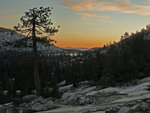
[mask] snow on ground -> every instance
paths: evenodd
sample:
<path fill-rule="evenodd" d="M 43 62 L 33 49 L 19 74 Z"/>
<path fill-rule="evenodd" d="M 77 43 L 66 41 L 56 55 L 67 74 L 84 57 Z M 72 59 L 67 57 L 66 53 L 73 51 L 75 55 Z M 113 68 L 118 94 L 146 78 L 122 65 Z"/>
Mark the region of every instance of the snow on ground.
<path fill-rule="evenodd" d="M 60 86 L 58 87 L 63 86 L 66 84 L 66 80 L 65 80 L 57 84 L 57 86 Z"/>
<path fill-rule="evenodd" d="M 123 90 L 123 89 L 116 87 L 112 88 L 114 87 L 110 87 L 102 90 L 95 91 L 91 91 L 89 92 L 85 95 L 90 96 L 95 95 L 99 93 L 108 93 L 106 94 L 111 93 L 118 93 Z"/>
<path fill-rule="evenodd" d="M 111 87 L 103 89 L 100 90 L 95 87 L 97 86 L 92 86 L 81 84 L 83 85 L 78 88 L 69 90 L 63 94 L 61 99 L 62 101 L 66 101 L 68 102 L 67 104 L 61 103 L 61 107 L 51 110 L 43 112 L 37 112 L 40 113 L 87 113 L 85 112 L 94 113 L 107 113 L 104 111 L 111 111 L 111 110 L 115 109 L 119 109 L 124 106 L 132 103 L 135 107 L 138 102 L 142 102 L 143 104 L 143 100 L 150 100 L 150 93 L 149 89 L 150 83 L 150 76 L 139 81 L 137 85 L 131 86 L 113 87 Z M 89 99 L 92 103 L 88 103 L 81 106 L 80 107 L 79 99 L 81 102 L 81 98 L 83 102 L 83 100 Z M 72 105 L 72 102 L 77 102 L 77 105 Z M 66 87 L 68 87 L 67 85 Z M 71 101 L 69 100 L 73 100 Z M 110 113 L 112 112 L 108 112 Z"/>
<path fill-rule="evenodd" d="M 127 94 L 128 96 L 124 98 L 117 100 L 113 101 L 116 102 L 126 102 L 133 101 L 137 100 L 150 99 L 150 93 L 149 89 L 150 85 L 150 77 L 145 78 L 143 79 L 138 82 L 140 84 L 138 84 L 134 86 L 127 87 L 119 93 Z"/>
<path fill-rule="evenodd" d="M 120 102 L 118 103 L 123 102 L 121 103 L 125 102 L 129 102 L 133 101 L 146 99 L 150 99 L 150 94 L 143 94 L 145 95 L 132 96 L 127 97 L 120 99 L 114 101 L 113 103 L 117 103 Z"/>
<path fill-rule="evenodd" d="M 37 101 L 32 101 L 35 102 L 33 107 L 32 108 L 36 109 L 37 113 L 125 113 L 121 110 L 125 111 L 123 110 L 128 107 L 128 111 L 132 111 L 132 110 L 137 111 L 132 113 L 136 113 L 138 112 L 141 113 L 150 113 L 150 89 L 149 91 L 150 83 L 150 77 L 138 81 L 136 85 L 129 86 L 115 87 L 111 87 L 103 89 L 99 89 L 95 86 L 90 86 L 90 84 L 84 83 L 80 84 L 78 88 L 74 88 L 73 89 L 72 84 L 66 86 L 60 87 L 63 89 L 69 88 L 69 90 L 67 90 L 63 93 L 61 98 L 57 100 L 54 101 L 50 99 L 44 99 L 40 98 L 41 102 Z M 20 106 L 27 106 L 27 104 L 30 108 L 30 103 L 22 103 L 24 104 L 20 104 Z M 0 108 L 13 105 L 10 103 L 7 105 L 1 105 Z M 49 108 L 51 105 L 53 109 L 49 110 Z M 48 110 L 46 111 L 39 111 L 41 110 Z M 145 112 L 140 112 L 143 111 Z"/>
<path fill-rule="evenodd" d="M 120 93 L 130 94 L 131 93 L 138 93 L 140 91 L 144 91 L 149 88 L 150 84 L 150 82 L 144 82 L 146 83 L 141 83 L 135 86 L 131 86 L 124 89 L 125 90 L 120 91 Z"/>
<path fill-rule="evenodd" d="M 73 89 L 73 84 L 68 84 L 70 85 L 64 86 L 59 87 L 59 92 L 65 92 L 71 90 L 72 87 Z"/>
<path fill-rule="evenodd" d="M 12 102 L 8 102 L 10 103 L 7 103 L 0 105 L 0 107 L 5 106 L 13 105 L 12 104 Z"/>
<path fill-rule="evenodd" d="M 95 88 L 96 90 L 96 86 L 92 86 L 94 87 L 90 87 L 82 90 L 81 93 L 84 94 L 85 94 L 94 90 Z"/>
<path fill-rule="evenodd" d="M 139 83 L 145 83 L 150 82 L 150 77 L 147 77 L 143 79 L 138 82 Z"/>
<path fill-rule="evenodd" d="M 82 113 L 82 111 L 84 111 L 90 108 L 92 106 L 62 106 L 62 107 L 52 110 L 46 111 L 42 112 L 44 111 L 40 112 L 37 113 Z M 105 112 L 101 112 L 99 113 L 103 113 Z"/>
<path fill-rule="evenodd" d="M 122 91 L 123 89 L 116 87 L 111 87 L 109 88 L 105 88 L 107 89 L 100 90 L 100 93 L 113 93 Z"/>

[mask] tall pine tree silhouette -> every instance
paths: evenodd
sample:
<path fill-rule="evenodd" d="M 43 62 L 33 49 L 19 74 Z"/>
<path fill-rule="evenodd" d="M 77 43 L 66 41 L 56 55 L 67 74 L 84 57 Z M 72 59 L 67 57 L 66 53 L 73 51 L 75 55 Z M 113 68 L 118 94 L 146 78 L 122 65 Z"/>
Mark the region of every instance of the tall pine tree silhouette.
<path fill-rule="evenodd" d="M 20 19 L 22 23 L 17 25 L 18 26 L 14 26 L 15 30 L 20 33 L 26 33 L 28 38 L 30 36 L 32 37 L 33 47 L 33 54 L 34 66 L 33 71 L 34 69 L 34 80 L 35 86 L 37 93 L 37 95 L 40 95 L 41 93 L 41 87 L 39 75 L 39 59 L 37 49 L 37 36 L 42 36 L 46 34 L 50 36 L 54 35 L 57 31 L 58 33 L 59 25 L 57 28 L 53 27 L 53 23 L 52 23 L 50 18 L 51 16 L 51 10 L 54 9 L 49 7 L 43 8 L 45 7 L 41 7 L 39 8 L 35 8 L 31 9 L 30 8 L 28 12 L 25 12 L 24 17 L 23 15 Z"/>

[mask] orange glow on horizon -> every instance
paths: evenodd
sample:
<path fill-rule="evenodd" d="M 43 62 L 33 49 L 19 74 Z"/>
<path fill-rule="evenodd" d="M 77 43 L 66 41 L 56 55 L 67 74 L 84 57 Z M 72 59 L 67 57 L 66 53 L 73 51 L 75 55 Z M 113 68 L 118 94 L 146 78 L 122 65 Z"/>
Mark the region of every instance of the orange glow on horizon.
<path fill-rule="evenodd" d="M 73 37 L 71 38 L 68 37 L 70 36 L 65 36 L 57 35 L 51 38 L 57 41 L 57 43 L 55 44 L 57 47 L 68 48 L 66 47 L 77 48 L 89 48 L 87 49 L 98 47 L 104 47 L 104 45 L 109 45 L 114 43 L 115 42 L 113 41 L 118 42 L 120 38 L 119 38 L 115 40 L 115 37 L 107 36 L 109 37 L 105 36 L 101 36 L 106 38 L 100 38 L 97 36 L 96 36 L 91 39 L 90 36 L 71 36 L 69 37 Z"/>
<path fill-rule="evenodd" d="M 108 43 L 106 42 L 98 43 L 100 42 L 95 43 L 85 42 L 86 43 L 80 42 L 81 43 L 77 42 L 72 42 L 74 41 L 70 42 L 72 41 L 66 41 L 60 42 L 58 41 L 55 45 L 59 47 L 65 48 L 69 47 L 74 48 L 89 48 L 87 49 L 98 47 L 102 47 Z"/>
<path fill-rule="evenodd" d="M 66 45 L 60 44 L 54 44 L 57 46 L 63 48 L 71 47 L 72 48 L 85 48 L 89 49 L 97 47 L 102 47 L 106 44 L 99 45 L 101 44 L 97 45 L 90 45 L 84 46 L 86 45 L 82 46 L 81 45 L 77 45 L 73 44 L 75 45 L 70 44 Z"/>

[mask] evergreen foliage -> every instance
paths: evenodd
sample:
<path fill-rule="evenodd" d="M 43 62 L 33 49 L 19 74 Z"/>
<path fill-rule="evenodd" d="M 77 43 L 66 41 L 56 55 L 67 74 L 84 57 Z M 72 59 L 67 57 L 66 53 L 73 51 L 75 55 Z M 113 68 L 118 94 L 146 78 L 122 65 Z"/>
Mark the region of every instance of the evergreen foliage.
<path fill-rule="evenodd" d="M 33 68 L 34 72 L 34 82 L 38 97 L 41 93 L 41 85 L 39 75 L 39 61 L 37 49 L 37 38 L 40 42 L 39 38 L 36 37 L 39 36 L 46 34 L 53 35 L 57 32 L 58 32 L 58 27 L 57 29 L 51 25 L 53 25 L 53 23 L 51 21 L 51 10 L 54 9 L 49 7 L 43 8 L 45 7 L 36 8 L 36 7 L 32 9 L 31 10 L 30 8 L 28 12 L 25 12 L 25 15 L 20 18 L 21 22 L 21 24 L 18 23 L 18 25 L 14 27 L 17 32 L 24 33 L 28 33 L 27 38 L 31 34 L 33 46 L 33 60 L 34 64 Z M 45 39 L 45 37 L 43 41 L 47 41 Z M 51 42 L 52 40 L 48 41 L 46 42 Z M 18 43 L 16 44 L 20 46 Z"/>
<path fill-rule="evenodd" d="M 150 75 L 150 51 L 149 53 L 150 47 L 150 27 L 147 25 L 146 29 L 142 29 L 141 31 L 134 33 L 129 34 L 125 33 L 120 42 L 109 45 L 94 51 L 88 51 L 75 55 L 60 55 L 54 56 L 56 55 L 46 56 L 40 56 L 40 74 L 42 90 L 45 97 L 54 96 L 59 97 L 58 88 L 56 84 L 63 80 L 66 80 L 68 84 L 72 82 L 76 88 L 80 81 L 88 80 L 92 80 L 95 84 L 99 84 L 103 87 L 107 87 L 134 81 L 134 80 L 142 78 Z M 12 96 L 15 92 L 11 92 L 10 85 L 12 86 L 9 81 L 10 80 L 14 79 L 13 85 L 14 85 L 13 90 L 21 90 L 25 94 L 30 94 L 31 90 L 35 89 L 34 85 L 33 70 L 33 64 L 31 54 L 32 53 L 24 52 L 21 53 L 16 51 L 5 51 L 0 54 L 0 73 L 1 77 L 0 82 L 0 87 L 4 90 L 10 90 Z"/>

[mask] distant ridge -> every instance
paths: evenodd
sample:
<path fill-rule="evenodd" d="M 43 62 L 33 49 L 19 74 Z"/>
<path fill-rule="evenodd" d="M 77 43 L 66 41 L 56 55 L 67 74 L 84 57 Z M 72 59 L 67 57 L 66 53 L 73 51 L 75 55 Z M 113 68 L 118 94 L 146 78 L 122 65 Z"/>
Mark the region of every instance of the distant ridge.
<path fill-rule="evenodd" d="M 1 32 L 0 36 L 1 38 L 5 38 L 1 40 L 0 39 L 0 44 L 2 42 L 6 42 L 4 40 L 4 39 L 8 41 L 10 42 L 13 41 L 14 42 L 20 39 L 20 40 L 26 38 L 22 35 L 20 35 L 13 30 L 8 28 L 0 27 L 0 34 Z M 99 49 L 99 47 L 91 48 L 92 49 L 82 47 L 80 48 L 67 47 L 63 48 L 58 47 L 54 46 L 50 46 L 53 47 L 54 51 L 56 48 L 57 51 L 61 51 L 62 53 L 62 51 L 66 53 L 66 51 L 69 52 L 76 52 L 74 51 L 79 52 L 84 51 L 82 52 L 87 51 L 94 51 Z M 10 35 L 13 34 L 15 35 Z M 29 40 L 28 41 L 29 43 Z"/>
<path fill-rule="evenodd" d="M 0 32 L 10 32 L 17 33 L 15 31 L 8 28 L 0 27 Z"/>
<path fill-rule="evenodd" d="M 27 38 L 23 35 L 19 34 L 14 31 L 10 29 L 0 27 L 0 52 L 10 51 L 25 52 L 31 52 L 32 50 L 32 40 L 31 38 Z M 81 52 L 80 50 L 72 49 L 66 49 L 58 47 L 55 46 L 47 43 L 42 40 L 38 40 L 37 43 L 37 49 L 40 55 L 64 55 L 77 54 Z"/>
<path fill-rule="evenodd" d="M 63 49 L 73 50 L 77 50 L 84 51 L 88 51 L 90 49 L 86 48 L 74 48 L 70 47 L 66 47 Z"/>

